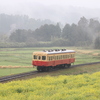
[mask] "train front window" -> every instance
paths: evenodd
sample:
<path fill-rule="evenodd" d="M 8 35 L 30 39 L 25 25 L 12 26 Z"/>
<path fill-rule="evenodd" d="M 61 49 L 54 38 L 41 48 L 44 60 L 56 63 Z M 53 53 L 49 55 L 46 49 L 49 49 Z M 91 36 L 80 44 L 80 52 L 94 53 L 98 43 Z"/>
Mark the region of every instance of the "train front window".
<path fill-rule="evenodd" d="M 35 59 L 37 59 L 37 56 L 35 55 L 32 57 Z"/>
<path fill-rule="evenodd" d="M 41 56 L 38 56 L 39 61 L 41 58 Z"/>
<path fill-rule="evenodd" d="M 42 56 L 42 60 L 46 60 L 46 56 Z"/>

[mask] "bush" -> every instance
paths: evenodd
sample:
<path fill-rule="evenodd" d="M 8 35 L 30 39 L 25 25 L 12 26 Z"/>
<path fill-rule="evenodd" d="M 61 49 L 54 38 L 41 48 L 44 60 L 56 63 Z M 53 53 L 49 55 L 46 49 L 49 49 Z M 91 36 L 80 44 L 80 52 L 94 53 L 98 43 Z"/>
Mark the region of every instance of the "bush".
<path fill-rule="evenodd" d="M 28 80 L 19 81 L 15 81 L 3 84 L 0 84 L 0 100 L 99 100 L 100 98 L 100 72 L 96 72 L 96 73 L 90 75 L 88 74 L 77 75 L 63 76 L 52 77 L 48 76 L 44 77 L 39 77 Z"/>
<path fill-rule="evenodd" d="M 58 38 L 60 39 L 57 39 L 51 42 L 53 46 L 70 46 L 70 42 L 69 41 L 62 38 Z"/>

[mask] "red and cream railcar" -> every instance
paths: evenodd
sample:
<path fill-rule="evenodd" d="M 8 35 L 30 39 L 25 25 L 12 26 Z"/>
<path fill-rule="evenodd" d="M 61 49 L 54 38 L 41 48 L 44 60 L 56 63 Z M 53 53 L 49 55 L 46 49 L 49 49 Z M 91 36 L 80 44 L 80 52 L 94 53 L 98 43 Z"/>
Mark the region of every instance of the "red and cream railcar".
<path fill-rule="evenodd" d="M 71 63 L 74 63 L 75 61 L 75 51 L 73 50 L 60 49 L 62 50 L 55 49 L 57 50 L 47 50 L 46 52 L 46 50 L 38 52 L 34 52 L 33 55 L 32 65 L 35 66 L 37 66 L 37 70 L 40 71 L 48 71 L 50 68 L 61 67 L 59 68 L 63 67 L 67 67 L 65 66 L 70 67 Z"/>

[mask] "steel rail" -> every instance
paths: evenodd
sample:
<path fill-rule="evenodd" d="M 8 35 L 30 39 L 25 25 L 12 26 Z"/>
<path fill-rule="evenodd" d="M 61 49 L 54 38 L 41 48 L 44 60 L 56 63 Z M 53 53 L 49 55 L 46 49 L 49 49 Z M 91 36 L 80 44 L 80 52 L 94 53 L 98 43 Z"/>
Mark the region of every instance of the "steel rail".
<path fill-rule="evenodd" d="M 22 74 L 10 75 L 10 76 L 4 76 L 4 77 L 0 77 L 0 83 L 7 82 L 7 81 L 10 81 L 18 78 L 26 77 L 26 76 L 34 75 L 40 73 L 40 72 L 37 71 L 31 71 L 31 72 L 21 73 Z M 78 64 L 78 65 L 72 65 L 71 67 L 81 67 L 81 66 L 85 66 L 86 65 L 100 64 L 100 62 L 92 62 L 92 63 Z M 55 70 L 55 69 L 53 71 L 57 71 L 58 69 Z M 51 72 L 52 72 L 52 71 Z"/>
<path fill-rule="evenodd" d="M 6 76 L 0 78 L 0 82 L 5 82 L 19 78 L 20 78 L 32 75 L 39 73 L 36 71 L 32 71 L 30 72 L 22 73 L 14 75 Z"/>

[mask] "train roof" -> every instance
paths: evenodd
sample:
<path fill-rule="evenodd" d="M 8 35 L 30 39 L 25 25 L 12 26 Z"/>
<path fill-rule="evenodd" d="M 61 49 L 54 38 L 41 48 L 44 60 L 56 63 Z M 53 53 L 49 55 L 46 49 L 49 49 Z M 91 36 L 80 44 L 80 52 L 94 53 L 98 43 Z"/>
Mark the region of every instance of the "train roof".
<path fill-rule="evenodd" d="M 71 50 L 63 49 L 56 49 L 54 50 L 44 50 L 39 52 L 35 52 L 33 53 L 37 53 L 50 54 L 55 54 L 68 53 L 75 53 L 75 50 Z"/>

